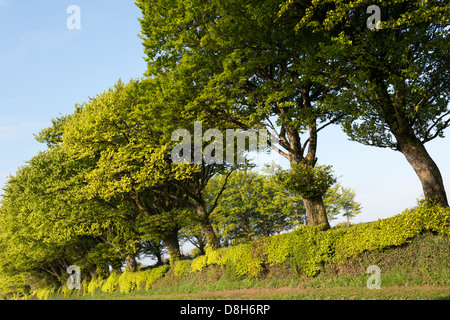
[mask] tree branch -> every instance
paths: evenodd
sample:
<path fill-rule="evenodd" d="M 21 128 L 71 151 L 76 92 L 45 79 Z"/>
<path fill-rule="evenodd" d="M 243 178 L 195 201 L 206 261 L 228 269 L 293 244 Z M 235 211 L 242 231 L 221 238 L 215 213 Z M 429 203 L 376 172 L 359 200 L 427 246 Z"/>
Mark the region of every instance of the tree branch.
<path fill-rule="evenodd" d="M 208 216 L 213 212 L 216 207 L 218 203 L 218 200 L 222 194 L 226 187 L 227 183 L 229 177 L 233 171 L 233 169 L 231 169 L 227 174 L 225 178 L 224 184 L 223 184 L 221 189 L 218 193 L 213 204 L 211 208 L 207 214 Z"/>

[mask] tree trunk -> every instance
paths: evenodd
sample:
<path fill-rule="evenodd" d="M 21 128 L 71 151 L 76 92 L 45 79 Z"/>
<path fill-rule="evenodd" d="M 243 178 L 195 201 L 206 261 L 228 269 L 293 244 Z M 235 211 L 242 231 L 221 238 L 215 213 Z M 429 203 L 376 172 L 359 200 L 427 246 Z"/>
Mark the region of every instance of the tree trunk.
<path fill-rule="evenodd" d="M 136 255 L 133 253 L 129 253 L 131 254 L 128 254 L 125 261 L 126 261 L 127 268 L 131 271 L 136 271 L 137 267 Z"/>
<path fill-rule="evenodd" d="M 171 264 L 175 262 L 176 261 L 181 259 L 181 253 L 178 238 L 178 229 L 176 229 L 168 234 L 164 237 L 163 241 L 168 250 L 168 251 L 170 258 Z"/>
<path fill-rule="evenodd" d="M 397 149 L 402 153 L 413 168 L 421 182 L 425 198 L 429 200 L 436 200 L 439 205 L 443 207 L 448 207 L 448 202 L 441 174 L 437 166 L 428 153 L 423 142 L 419 140 L 415 134 L 414 130 L 409 122 L 405 111 L 406 107 L 403 108 L 397 107 L 393 104 L 389 95 L 387 86 L 383 81 L 383 75 L 378 75 L 372 69 L 368 76 L 371 82 L 377 85 L 380 89 L 375 97 L 385 103 L 379 105 L 377 111 L 389 127 L 390 130 L 395 137 L 397 142 Z M 396 85 L 395 100 L 397 105 L 406 106 L 405 95 L 406 87 L 404 83 L 400 83 Z"/>
<path fill-rule="evenodd" d="M 315 120 L 310 124 L 309 131 L 309 144 L 307 154 L 303 159 L 299 155 L 302 151 L 298 149 L 300 144 L 296 137 L 298 133 L 291 132 L 287 131 L 291 143 L 290 162 L 297 164 L 301 161 L 310 167 L 314 167 L 317 161 L 316 155 L 317 145 L 317 130 Z M 308 198 L 302 197 L 309 225 L 314 226 L 322 224 L 325 231 L 330 228 L 323 199 L 323 196 L 317 196 L 312 198 Z"/>
<path fill-rule="evenodd" d="M 330 227 L 326 213 L 325 207 L 321 196 L 310 198 L 303 198 L 303 203 L 304 203 L 307 214 L 308 221 L 308 225 L 314 226 L 318 225 L 322 225 L 324 231 L 330 228 Z"/>
<path fill-rule="evenodd" d="M 161 250 L 155 250 L 155 252 L 153 253 L 157 260 L 156 265 L 156 266 L 160 266 L 163 265 L 162 255 Z"/>
<path fill-rule="evenodd" d="M 399 149 L 413 168 L 421 182 L 425 198 L 431 200 L 436 200 L 439 205 L 443 207 L 448 207 L 448 202 L 442 176 L 436 164 L 428 153 L 423 143 L 412 134 L 407 135 L 403 131 L 402 134 L 395 135 Z"/>
<path fill-rule="evenodd" d="M 204 233 L 207 240 L 208 245 L 214 250 L 219 248 L 220 246 L 220 242 L 216 235 L 212 226 L 209 220 L 209 218 L 205 208 L 203 204 L 197 204 L 197 206 L 196 207 L 203 233 Z"/>

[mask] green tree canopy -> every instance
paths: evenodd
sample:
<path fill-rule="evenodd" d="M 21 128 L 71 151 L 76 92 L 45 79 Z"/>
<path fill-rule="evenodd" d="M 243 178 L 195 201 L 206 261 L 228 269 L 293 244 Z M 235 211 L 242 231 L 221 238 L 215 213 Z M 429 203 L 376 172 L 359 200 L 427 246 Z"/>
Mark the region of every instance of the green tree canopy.
<path fill-rule="evenodd" d="M 324 84 L 334 82 L 339 90 L 336 94 L 330 95 L 322 102 L 325 108 L 343 110 L 347 115 L 342 122 L 343 129 L 352 140 L 368 145 L 393 149 L 402 153 L 413 168 L 421 182 L 426 199 L 436 198 L 443 207 L 449 206 L 441 174 L 437 166 L 426 150 L 424 144 L 438 137 L 443 137 L 444 130 L 450 126 L 450 114 L 449 107 L 450 86 L 448 74 L 450 70 L 450 55 L 448 41 L 450 14 L 450 5 L 442 1 L 413 1 L 397 0 L 388 2 L 382 1 L 311 1 L 304 15 L 299 18 L 296 30 L 313 30 L 326 35 L 329 41 L 322 52 L 327 60 L 335 61 L 335 69 L 333 73 L 325 69 L 322 73 Z M 381 14 L 380 28 L 369 29 L 366 24 L 368 17 L 367 8 L 370 4 L 379 6 Z M 301 1 L 286 1 L 280 15 L 290 15 L 290 9 L 305 3 Z"/>
<path fill-rule="evenodd" d="M 329 68 L 328 61 L 321 58 L 322 43 L 330 41 L 319 32 L 313 33 L 309 30 L 300 30 L 298 35 L 294 30 L 302 10 L 291 10 L 289 15 L 278 16 L 282 1 L 273 0 L 259 1 L 232 1 L 218 0 L 206 2 L 188 1 L 184 2 L 140 0 L 136 2 L 143 14 L 141 21 L 143 42 L 148 64 L 147 76 L 155 76 L 171 73 L 184 80 L 183 86 L 195 86 L 197 93 L 190 104 L 191 112 L 221 119 L 227 123 L 240 126 L 245 129 L 260 126 L 270 129 L 276 138 L 272 146 L 293 164 L 303 163 L 313 168 L 317 161 L 317 143 L 318 132 L 342 117 L 341 111 L 321 108 L 320 103 L 326 96 L 334 91 L 334 85 L 324 85 L 318 78 L 322 69 Z M 309 216 L 317 218 L 311 220 L 329 227 L 322 199 L 319 195 L 314 198 L 303 198 Z"/>
<path fill-rule="evenodd" d="M 224 192 L 211 216 L 212 223 L 218 230 L 225 245 L 238 243 L 260 237 L 265 237 L 283 232 L 291 229 L 303 222 L 305 212 L 301 198 L 281 185 L 273 174 L 260 174 L 254 171 L 242 170 L 231 173 Z M 217 176 L 212 180 L 205 191 L 207 193 L 213 193 L 219 186 L 223 184 L 224 176 Z"/>

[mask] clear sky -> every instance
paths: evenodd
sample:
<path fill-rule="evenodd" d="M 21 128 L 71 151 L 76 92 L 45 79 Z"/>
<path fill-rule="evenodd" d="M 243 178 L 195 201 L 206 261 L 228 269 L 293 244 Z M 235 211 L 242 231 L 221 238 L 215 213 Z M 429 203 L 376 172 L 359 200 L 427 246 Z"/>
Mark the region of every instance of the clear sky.
<path fill-rule="evenodd" d="M 142 75 L 146 68 L 141 41 L 137 36 L 140 31 L 140 26 L 137 18 L 141 12 L 132 1 L 118 0 L 96 0 L 92 1 L 80 0 L 0 0 L 0 151 L 0 186 L 3 186 L 9 173 L 13 173 L 37 152 L 45 147 L 34 140 L 33 134 L 51 125 L 50 119 L 73 112 L 75 103 L 81 103 L 112 86 L 120 77 L 125 81 Z M 80 7 L 81 29 L 67 29 L 66 20 L 72 15 L 67 13 L 67 9 L 72 3 Z"/>
<path fill-rule="evenodd" d="M 137 18 L 140 13 L 133 0 L 0 0 L 0 179 L 0 188 L 6 182 L 8 174 L 13 173 L 40 150 L 46 147 L 35 141 L 33 135 L 51 124 L 50 120 L 61 115 L 73 113 L 75 103 L 81 103 L 110 87 L 120 78 L 125 81 L 142 76 L 146 69 L 141 42 L 137 35 L 141 29 Z M 364 146 L 348 140 L 338 127 L 326 128 L 319 136 L 318 154 L 319 164 L 331 164 L 342 185 L 357 190 L 357 200 L 363 204 L 363 212 L 354 221 L 371 221 L 395 215 L 404 209 L 415 206 L 417 200 L 422 194 L 420 182 L 402 154 L 391 150 Z M 450 193 L 450 139 L 438 139 L 427 144 L 427 149 L 440 168 L 448 193 Z M 66 11 L 71 4 L 79 5 L 81 16 L 81 30 L 69 30 L 65 22 L 70 16 Z"/>

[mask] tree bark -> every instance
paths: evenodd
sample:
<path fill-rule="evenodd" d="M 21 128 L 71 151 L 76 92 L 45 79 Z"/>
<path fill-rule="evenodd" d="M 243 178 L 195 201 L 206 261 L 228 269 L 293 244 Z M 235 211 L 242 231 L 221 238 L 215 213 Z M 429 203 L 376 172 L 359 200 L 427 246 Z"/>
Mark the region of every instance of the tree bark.
<path fill-rule="evenodd" d="M 181 259 L 181 254 L 178 237 L 178 229 L 175 230 L 167 234 L 162 241 L 163 241 L 168 250 L 168 251 L 170 258 L 171 263 L 173 263 L 176 261 Z"/>
<path fill-rule="evenodd" d="M 126 262 L 127 268 L 131 271 L 136 271 L 137 267 L 136 255 L 133 253 L 129 253 L 131 254 L 128 254 L 125 260 Z"/>
<path fill-rule="evenodd" d="M 413 168 L 417 175 L 422 185 L 425 198 L 429 200 L 436 200 L 439 205 L 443 207 L 448 207 L 448 201 L 444 185 L 442 176 L 438 167 L 428 153 L 424 145 L 415 135 L 403 133 L 395 135 L 397 140 L 399 151 L 403 153 L 407 160 Z"/>
<path fill-rule="evenodd" d="M 303 200 L 308 217 L 308 223 L 311 225 L 322 225 L 324 230 L 330 229 L 325 207 L 323 200 L 323 195 L 322 195 L 311 198 L 303 198 Z M 316 164 L 317 160 L 316 156 L 317 146 L 317 139 L 318 135 L 317 132 L 316 121 L 314 120 L 309 127 L 309 138 L 308 151 L 304 160 L 306 164 L 313 168 Z"/>
<path fill-rule="evenodd" d="M 303 202 L 305 206 L 305 209 L 307 213 L 308 225 L 314 226 L 321 225 L 324 230 L 330 229 L 330 227 L 326 213 L 325 207 L 321 196 L 310 198 L 303 198 Z"/>
<path fill-rule="evenodd" d="M 196 209 L 199 217 L 202 230 L 207 240 L 208 245 L 214 250 L 219 248 L 220 246 L 220 242 L 216 235 L 212 226 L 209 220 L 209 216 L 203 204 L 197 204 Z"/>

